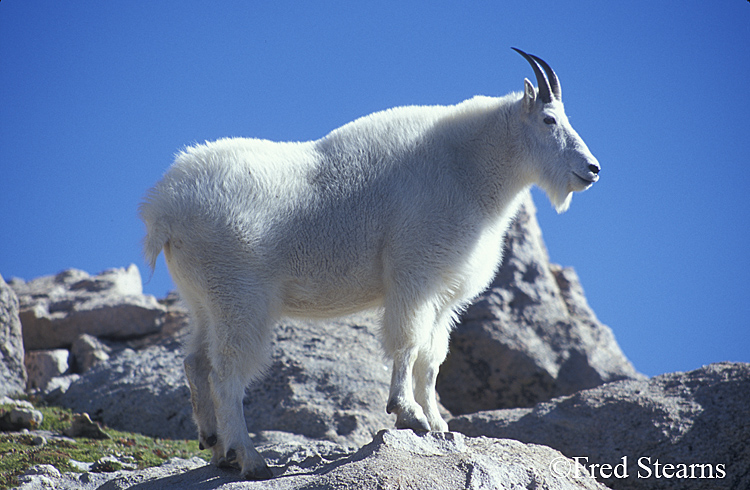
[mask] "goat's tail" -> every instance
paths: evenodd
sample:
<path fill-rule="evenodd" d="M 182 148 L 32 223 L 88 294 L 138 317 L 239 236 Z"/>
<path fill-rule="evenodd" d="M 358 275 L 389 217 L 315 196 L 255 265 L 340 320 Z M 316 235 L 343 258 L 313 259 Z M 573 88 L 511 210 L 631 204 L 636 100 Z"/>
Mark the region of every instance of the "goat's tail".
<path fill-rule="evenodd" d="M 153 203 L 147 200 L 140 205 L 139 210 L 139 214 L 146 227 L 147 232 L 143 240 L 143 254 L 150 268 L 152 275 L 155 268 L 157 258 L 169 241 L 170 235 L 170 230 L 168 225 L 155 213 L 156 209 Z"/>
<path fill-rule="evenodd" d="M 156 261 L 159 255 L 168 242 L 169 238 L 168 232 L 166 228 L 158 226 L 150 226 L 143 242 L 143 252 L 152 273 L 154 270 L 156 265 Z"/>

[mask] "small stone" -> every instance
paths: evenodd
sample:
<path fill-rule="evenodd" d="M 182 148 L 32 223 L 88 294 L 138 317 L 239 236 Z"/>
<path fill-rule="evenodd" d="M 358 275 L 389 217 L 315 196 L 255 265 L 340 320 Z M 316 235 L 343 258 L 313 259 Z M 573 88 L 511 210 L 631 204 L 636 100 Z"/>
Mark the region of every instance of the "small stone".
<path fill-rule="evenodd" d="M 59 478 L 61 475 L 60 471 L 52 465 L 48 464 L 41 464 L 39 465 L 33 466 L 24 472 L 24 476 L 46 476 L 54 478 Z"/>
<path fill-rule="evenodd" d="M 39 427 L 43 420 L 43 415 L 40 411 L 23 407 L 15 406 L 10 411 L 5 413 L 0 419 L 0 426 L 1 430 L 19 431 L 23 429 L 33 429 Z"/>
<path fill-rule="evenodd" d="M 90 471 L 95 472 L 113 472 L 123 470 L 132 470 L 137 468 L 137 465 L 124 461 L 113 455 L 109 455 L 100 459 L 91 465 Z"/>
<path fill-rule="evenodd" d="M 83 462 L 79 461 L 71 459 L 70 458 L 69 463 L 72 467 L 81 472 L 89 472 L 94 464 L 95 463 Z"/>
<path fill-rule="evenodd" d="M 117 471 L 122 469 L 122 464 L 116 457 L 112 456 L 108 456 L 98 460 L 92 465 L 91 470 L 93 472 L 112 472 Z"/>
<path fill-rule="evenodd" d="M 75 416 L 71 427 L 63 431 L 64 434 L 70 437 L 82 437 L 94 439 L 108 439 L 111 437 L 103 431 L 99 425 L 91 420 L 90 416 L 86 412 Z"/>

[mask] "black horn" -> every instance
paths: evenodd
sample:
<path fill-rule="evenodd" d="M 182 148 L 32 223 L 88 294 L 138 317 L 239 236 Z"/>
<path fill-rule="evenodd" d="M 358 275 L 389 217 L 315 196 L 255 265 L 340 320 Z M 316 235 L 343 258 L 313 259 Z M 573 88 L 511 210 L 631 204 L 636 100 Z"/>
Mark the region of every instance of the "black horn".
<path fill-rule="evenodd" d="M 542 71 L 542 69 L 536 59 L 528 54 L 514 47 L 512 49 L 522 55 L 529 63 L 532 67 L 536 76 L 539 93 L 539 96 L 544 103 L 550 103 L 552 100 L 552 92 L 550 84 Z"/>
<path fill-rule="evenodd" d="M 538 57 L 534 55 L 529 55 L 537 62 L 541 65 L 545 72 L 550 85 L 551 90 L 553 95 L 556 99 L 561 100 L 561 89 L 558 77 L 549 65 L 545 61 Z"/>

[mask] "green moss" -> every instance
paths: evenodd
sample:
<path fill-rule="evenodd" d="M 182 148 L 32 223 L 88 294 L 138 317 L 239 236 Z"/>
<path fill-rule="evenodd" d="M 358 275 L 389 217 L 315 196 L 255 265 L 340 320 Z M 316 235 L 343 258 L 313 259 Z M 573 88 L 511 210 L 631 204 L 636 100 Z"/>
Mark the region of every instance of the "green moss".
<path fill-rule="evenodd" d="M 139 434 L 117 431 L 104 427 L 105 432 L 111 437 L 105 441 L 78 437 L 74 443 L 66 440 L 51 439 L 41 446 L 34 445 L 32 435 L 18 432 L 0 432 L 0 489 L 10 488 L 19 484 L 17 477 L 31 467 L 40 464 L 51 464 L 62 472 L 72 472 L 79 471 L 69 461 L 94 462 L 106 456 L 115 456 L 119 459 L 131 461 L 140 469 L 159 465 L 173 457 L 189 458 L 196 455 L 208 459 L 208 453 L 200 452 L 197 440 L 174 440 L 153 438 Z M 45 415 L 40 429 L 60 433 L 71 425 L 74 413 L 66 409 L 49 406 L 36 406 Z M 0 405 L 0 415 L 12 407 L 5 405 Z M 115 467 L 105 468 L 103 470 L 116 471 Z"/>

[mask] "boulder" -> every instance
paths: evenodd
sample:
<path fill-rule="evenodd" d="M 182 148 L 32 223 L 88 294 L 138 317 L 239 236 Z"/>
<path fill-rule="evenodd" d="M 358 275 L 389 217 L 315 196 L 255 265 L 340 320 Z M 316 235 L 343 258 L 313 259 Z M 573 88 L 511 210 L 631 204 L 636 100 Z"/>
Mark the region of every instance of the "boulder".
<path fill-rule="evenodd" d="M 539 404 L 533 408 L 488 411 L 454 418 L 449 423 L 451 429 L 468 435 L 515 439 L 527 443 L 542 444 L 557 449 L 570 458 L 579 457 L 588 465 L 615 465 L 625 463 L 627 477 L 604 477 L 599 466 L 593 473 L 612 489 L 745 489 L 750 487 L 750 363 L 717 363 L 690 372 L 664 374 L 648 380 L 629 380 L 616 382 Z"/>
<path fill-rule="evenodd" d="M 111 269 L 93 277 L 83 271 L 70 269 L 53 276 L 45 276 L 28 282 L 14 281 L 12 286 L 18 296 L 25 349 L 30 350 L 69 348 L 79 335 L 86 333 L 99 337 L 114 339 L 126 339 L 158 332 L 161 327 L 166 310 L 153 296 L 143 295 L 140 274 L 136 265 L 131 265 L 126 269 Z"/>
<path fill-rule="evenodd" d="M 71 382 L 66 390 L 59 390 L 48 394 L 46 401 L 69 408 L 79 413 L 87 412 L 94 419 L 115 429 L 142 433 L 155 437 L 182 439 L 195 438 L 197 433 L 192 420 L 189 392 L 182 367 L 182 355 L 175 346 L 154 345 L 138 351 L 128 348 L 115 351 L 107 362 L 97 364 Z"/>
<path fill-rule="evenodd" d="M 108 360 L 112 349 L 98 338 L 88 334 L 81 334 L 73 342 L 70 352 L 74 360 L 76 370 L 79 372 L 85 372 L 98 363 Z"/>
<path fill-rule="evenodd" d="M 438 490 L 445 489 L 512 489 L 521 488 L 586 489 L 605 488 L 584 475 L 562 476 L 551 470 L 563 458 L 560 453 L 543 446 L 525 445 L 516 441 L 484 438 L 465 438 L 461 434 L 434 432 L 417 434 L 410 430 L 389 430 L 378 433 L 373 441 L 348 458 L 334 463 L 322 471 L 315 485 L 321 488 L 426 488 Z"/>
<path fill-rule="evenodd" d="M 275 475 L 273 480 L 240 482 L 236 471 L 218 469 L 197 458 L 186 460 L 176 458 L 159 467 L 136 471 L 120 471 L 110 474 L 75 474 L 57 475 L 53 472 L 34 469 L 21 478 L 23 490 L 42 489 L 46 485 L 65 490 L 96 488 L 103 490 L 123 490 L 129 488 L 164 490 L 204 487 L 222 490 L 237 489 L 341 489 L 423 488 L 432 490 L 545 488 L 551 490 L 582 490 L 607 488 L 585 475 L 560 476 L 553 469 L 563 463 L 574 464 L 552 449 L 541 446 L 523 444 L 516 441 L 466 437 L 452 433 L 430 433 L 416 434 L 410 430 L 389 430 L 378 433 L 371 442 L 354 452 L 330 442 L 291 443 L 259 448 Z M 97 486 L 87 486 L 92 480 Z"/>
<path fill-rule="evenodd" d="M 643 379 L 623 354 L 609 328 L 599 322 L 587 302 L 579 280 L 573 269 L 551 264 L 543 242 L 533 203 L 529 195 L 508 232 L 503 263 L 491 285 L 465 313 L 452 336 L 449 356 L 441 368 L 437 386 L 443 405 L 455 415 L 491 409 L 532 406 L 539 402 L 620 379 Z"/>
<path fill-rule="evenodd" d="M 26 368 L 28 375 L 28 389 L 32 390 L 36 389 L 45 390 L 52 379 L 61 376 L 67 372 L 69 368 L 69 360 L 70 354 L 68 350 L 64 349 L 56 349 L 52 350 L 30 351 L 26 353 L 25 362 Z"/>
<path fill-rule="evenodd" d="M 245 399 L 245 415 L 251 432 L 282 431 L 345 444 L 361 445 L 369 442 L 377 431 L 395 426 L 395 417 L 385 412 L 390 382 L 390 366 L 384 359 L 376 333 L 378 326 L 378 314 L 371 312 L 325 322 L 312 322 L 296 320 L 285 320 L 277 328 L 271 367 L 267 375 L 259 382 L 251 386 Z"/>
<path fill-rule="evenodd" d="M 25 358 L 21 324 L 19 314 L 18 300 L 14 291 L 0 275 L 0 380 L 0 397 L 21 394 L 26 390 L 27 377 L 24 361 Z"/>
<path fill-rule="evenodd" d="M 33 396 L 49 400 L 53 399 L 66 391 L 72 383 L 80 379 L 80 375 L 75 373 L 69 373 L 52 378 L 46 385 L 32 392 Z"/>

